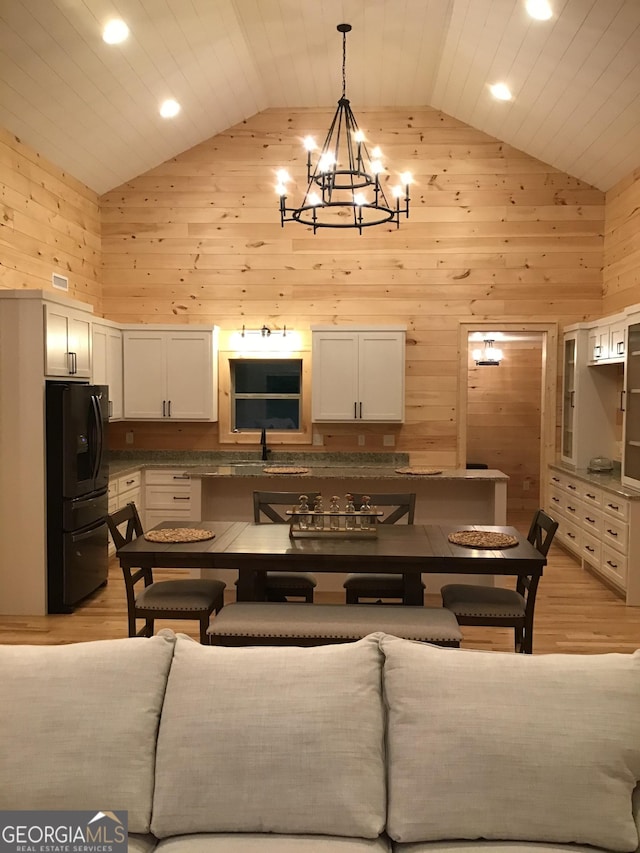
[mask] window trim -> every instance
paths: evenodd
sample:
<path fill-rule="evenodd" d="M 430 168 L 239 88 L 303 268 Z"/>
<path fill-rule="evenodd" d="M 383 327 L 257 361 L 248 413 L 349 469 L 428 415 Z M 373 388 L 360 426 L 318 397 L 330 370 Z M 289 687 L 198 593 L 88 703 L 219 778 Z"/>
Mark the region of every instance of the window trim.
<path fill-rule="evenodd" d="M 232 350 L 219 350 L 219 393 L 220 397 L 219 416 L 219 443 L 258 448 L 259 436 L 256 430 L 234 432 L 232 428 L 231 408 L 233 403 L 231 388 L 231 362 L 239 360 L 268 360 L 281 358 L 289 360 L 300 360 L 302 364 L 300 430 L 269 430 L 269 445 L 312 445 L 311 398 L 311 353 L 310 348 L 282 353 L 264 352 L 249 353 Z"/>
<path fill-rule="evenodd" d="M 298 400 L 298 427 L 291 430 L 282 430 L 282 432 L 291 435 L 299 433 L 302 428 L 302 416 L 303 384 L 302 380 L 303 368 L 303 360 L 288 353 L 284 355 L 275 357 L 271 353 L 248 359 L 244 357 L 240 359 L 229 358 L 230 382 L 230 420 L 232 429 L 235 429 L 236 408 L 235 403 L 239 400 Z M 262 362 L 287 361 L 300 363 L 300 389 L 298 393 L 241 392 L 237 393 L 234 386 L 233 367 L 240 362 L 245 362 L 249 360 L 258 360 Z M 242 432 L 260 433 L 262 428 L 243 428 Z M 269 428 L 270 435 L 275 431 Z"/>

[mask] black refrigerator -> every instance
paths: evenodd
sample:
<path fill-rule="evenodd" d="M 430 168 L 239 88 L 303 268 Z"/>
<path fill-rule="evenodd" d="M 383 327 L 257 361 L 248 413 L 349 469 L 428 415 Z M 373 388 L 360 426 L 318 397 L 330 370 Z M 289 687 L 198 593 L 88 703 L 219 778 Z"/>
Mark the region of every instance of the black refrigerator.
<path fill-rule="evenodd" d="M 108 466 L 106 459 L 108 416 L 108 387 L 68 382 L 46 382 L 46 456 L 48 613 L 69 613 L 77 603 L 106 582 L 108 569 L 108 530 L 106 522 L 108 511 Z"/>

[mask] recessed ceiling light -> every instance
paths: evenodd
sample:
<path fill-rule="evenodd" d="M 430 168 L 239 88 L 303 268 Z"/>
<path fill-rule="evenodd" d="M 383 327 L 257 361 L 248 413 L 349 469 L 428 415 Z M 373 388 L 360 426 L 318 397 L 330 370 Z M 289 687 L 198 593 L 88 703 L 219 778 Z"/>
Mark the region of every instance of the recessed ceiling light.
<path fill-rule="evenodd" d="M 113 19 L 106 24 L 103 30 L 103 40 L 108 44 L 117 44 L 122 42 L 128 37 L 129 29 L 125 22 L 119 19 Z"/>
<path fill-rule="evenodd" d="M 179 112 L 181 108 L 179 103 L 172 99 L 168 99 L 163 102 L 160 107 L 160 115 L 164 118 L 170 118 L 176 116 Z"/>
<path fill-rule="evenodd" d="M 549 0 L 527 0 L 526 5 L 526 10 L 531 17 L 538 20 L 549 20 L 552 16 L 552 9 L 548 1 Z"/>
<path fill-rule="evenodd" d="M 512 99 L 512 94 L 508 87 L 503 83 L 497 83 L 489 87 L 490 91 L 495 98 L 500 100 L 507 101 Z"/>

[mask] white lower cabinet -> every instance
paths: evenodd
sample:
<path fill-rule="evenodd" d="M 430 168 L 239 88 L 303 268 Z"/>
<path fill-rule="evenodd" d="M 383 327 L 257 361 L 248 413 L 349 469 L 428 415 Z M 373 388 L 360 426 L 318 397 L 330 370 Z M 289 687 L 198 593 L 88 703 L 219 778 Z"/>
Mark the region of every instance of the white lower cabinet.
<path fill-rule="evenodd" d="M 556 466 L 552 466 L 549 476 L 547 492 L 546 509 L 560 523 L 554 540 L 564 546 L 579 559 L 583 567 L 588 567 L 624 596 L 627 605 L 640 606 L 640 492 L 636 500 L 629 489 L 627 497 L 571 473 L 559 470 Z"/>
<path fill-rule="evenodd" d="M 110 477 L 108 491 L 108 500 L 109 498 L 108 511 L 110 514 L 123 507 L 130 502 L 134 502 L 140 514 L 142 514 L 142 490 L 141 485 L 142 479 L 142 475 L 140 470 L 123 475 Z M 115 547 L 110 536 L 109 541 L 108 552 L 110 557 L 115 554 Z"/>
<path fill-rule="evenodd" d="M 144 523 L 145 529 L 150 529 L 161 522 L 170 521 L 184 522 L 200 520 L 200 509 L 201 505 L 199 480 L 194 481 L 184 469 L 149 469 L 145 471 Z"/>

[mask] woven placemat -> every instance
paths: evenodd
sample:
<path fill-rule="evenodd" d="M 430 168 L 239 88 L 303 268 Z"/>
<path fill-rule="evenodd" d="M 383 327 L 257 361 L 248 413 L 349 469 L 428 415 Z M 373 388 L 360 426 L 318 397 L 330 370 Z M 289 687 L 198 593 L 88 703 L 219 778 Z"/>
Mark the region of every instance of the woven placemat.
<path fill-rule="evenodd" d="M 512 547 L 517 545 L 518 541 L 516 537 L 511 535 L 498 532 L 484 531 L 457 531 L 448 535 L 448 539 L 451 543 L 474 548 L 496 549 Z"/>
<path fill-rule="evenodd" d="M 202 541 L 211 539 L 215 537 L 215 533 L 206 529 L 192 528 L 166 528 L 159 530 L 153 530 L 144 534 L 145 539 L 152 542 L 163 543 L 184 543 Z"/>
<path fill-rule="evenodd" d="M 412 475 L 436 475 L 442 473 L 442 469 L 425 467 L 409 466 L 411 467 L 401 467 L 395 469 L 396 473 Z"/>
<path fill-rule="evenodd" d="M 263 472 L 267 473 L 282 474 L 305 474 L 310 472 L 309 467 L 287 466 L 268 466 L 263 468 Z"/>

